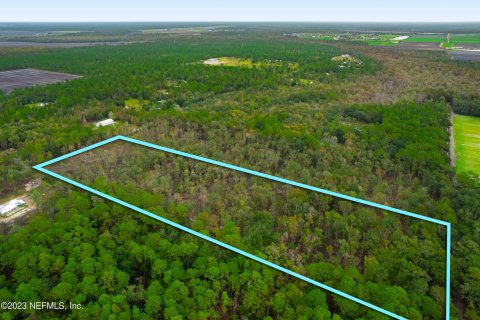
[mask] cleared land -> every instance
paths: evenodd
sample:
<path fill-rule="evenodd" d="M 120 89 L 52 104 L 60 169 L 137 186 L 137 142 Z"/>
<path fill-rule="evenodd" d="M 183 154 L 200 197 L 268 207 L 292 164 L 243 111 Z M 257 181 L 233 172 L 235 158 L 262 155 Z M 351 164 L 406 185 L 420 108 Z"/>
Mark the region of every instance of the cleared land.
<path fill-rule="evenodd" d="M 243 58 L 229 57 L 221 57 L 217 58 L 210 58 L 201 62 L 206 65 L 217 66 L 237 67 L 250 68 L 258 68 L 270 66 L 278 67 L 282 65 L 282 62 L 278 60 L 276 61 L 269 60 L 259 61 L 254 62 L 250 59 Z M 294 63 L 288 63 L 288 68 L 296 68 L 299 66 Z"/>
<path fill-rule="evenodd" d="M 69 74 L 33 69 L 19 69 L 13 70 L 0 72 L 0 89 L 8 94 L 15 89 L 29 87 L 39 85 L 45 85 L 80 78 L 81 76 Z"/>
<path fill-rule="evenodd" d="M 17 48 L 21 47 L 21 48 L 25 47 L 46 48 L 69 48 L 91 46 L 97 46 L 102 45 L 113 46 L 134 43 L 130 41 L 108 41 L 86 42 L 46 42 L 24 41 L 0 41 L 0 48 Z"/>
<path fill-rule="evenodd" d="M 476 51 L 448 51 L 448 53 L 454 60 L 469 61 L 480 61 L 480 52 Z"/>
<path fill-rule="evenodd" d="M 424 43 L 439 43 L 447 41 L 445 36 L 437 36 L 433 35 L 425 36 L 415 35 L 417 36 L 412 36 L 407 39 L 403 40 L 406 42 L 410 42 L 417 43 L 417 42 Z"/>
<path fill-rule="evenodd" d="M 469 50 L 480 50 L 480 41 L 478 44 L 473 44 L 469 43 L 469 44 L 460 43 L 457 45 L 464 49 Z"/>
<path fill-rule="evenodd" d="M 454 115 L 454 134 L 456 157 L 457 155 L 456 164 L 457 172 L 463 172 L 472 171 L 480 175 L 480 117 L 475 117 L 459 115 Z"/>
<path fill-rule="evenodd" d="M 397 48 L 402 49 L 423 50 L 444 50 L 440 47 L 440 43 L 432 42 L 409 42 L 401 41 L 397 46 Z"/>
<path fill-rule="evenodd" d="M 450 41 L 455 43 L 464 44 L 480 44 L 480 34 L 470 34 L 466 35 L 452 35 L 452 36 Z"/>
<path fill-rule="evenodd" d="M 0 48 L 7 48 L 28 47 L 39 47 L 60 48 L 64 48 L 79 47 L 91 45 L 93 44 L 89 43 L 44 43 L 40 42 L 20 41 L 0 41 Z"/>
<path fill-rule="evenodd" d="M 144 34 L 180 34 L 184 35 L 199 34 L 206 32 L 218 31 L 216 30 L 219 29 L 228 27 L 226 26 L 209 26 L 203 27 L 197 26 L 197 27 L 175 28 L 164 28 L 148 29 L 144 29 L 138 30 L 139 33 Z"/>
<path fill-rule="evenodd" d="M 13 214 L 8 216 L 4 216 L 0 217 L 0 224 L 9 224 L 14 222 L 14 221 L 26 216 L 31 213 L 35 210 L 37 209 L 37 207 L 35 203 L 28 195 L 25 195 L 17 199 L 25 201 L 25 206 L 24 206 L 18 210 Z"/>
<path fill-rule="evenodd" d="M 396 46 L 398 43 L 399 42 L 389 41 L 367 41 L 368 45 L 373 46 Z"/>

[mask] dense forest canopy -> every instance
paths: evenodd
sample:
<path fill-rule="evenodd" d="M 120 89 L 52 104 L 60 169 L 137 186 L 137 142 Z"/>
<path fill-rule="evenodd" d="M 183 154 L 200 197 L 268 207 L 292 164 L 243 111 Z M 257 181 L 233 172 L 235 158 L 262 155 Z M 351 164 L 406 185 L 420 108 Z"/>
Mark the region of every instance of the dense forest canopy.
<path fill-rule="evenodd" d="M 151 43 L 59 49 L 19 50 L 0 49 L 0 69 L 36 68 L 82 75 L 81 79 L 54 85 L 17 90 L 8 95 L 0 94 L 0 188 L 2 195 L 21 192 L 22 184 L 38 176 L 31 166 L 112 136 L 121 134 L 448 221 L 453 224 L 451 319 L 480 319 L 480 181 L 474 174 L 456 174 L 449 161 L 449 111 L 474 115 L 478 110 L 478 65 L 451 61 L 438 53 L 400 52 L 343 43 L 333 47 L 306 40 L 251 34 L 227 36 L 214 35 L 197 37 L 167 37 Z M 40 210 L 24 224 L 5 229 L 0 242 L 0 301 L 64 300 L 82 304 L 83 309 L 72 311 L 12 311 L 1 314 L 4 319 L 31 318 L 200 319 L 386 319 L 381 314 L 233 254 L 46 176 L 40 187 L 30 192 Z M 93 159 L 72 158 L 55 169 L 133 203 L 293 269 L 410 319 L 442 319 L 445 315 L 445 229 L 295 189 L 233 175 L 183 160 L 120 147 L 100 150 L 105 153 Z M 221 57 L 249 58 L 257 67 L 204 65 L 203 60 Z M 341 63 L 332 58 L 347 54 L 362 62 L 358 64 Z M 95 122 L 109 118 L 116 120 L 114 126 L 95 128 Z M 121 162 L 121 169 L 112 173 L 113 163 Z"/>

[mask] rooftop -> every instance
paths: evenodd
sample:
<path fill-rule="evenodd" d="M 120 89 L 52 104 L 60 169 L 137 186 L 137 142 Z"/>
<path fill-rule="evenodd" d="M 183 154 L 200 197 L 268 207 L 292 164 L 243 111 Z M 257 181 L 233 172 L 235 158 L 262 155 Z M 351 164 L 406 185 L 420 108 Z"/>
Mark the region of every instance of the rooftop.
<path fill-rule="evenodd" d="M 6 215 L 14 210 L 19 207 L 26 204 L 25 201 L 18 199 L 14 199 L 4 204 L 0 205 L 0 215 L 2 216 Z"/>
<path fill-rule="evenodd" d="M 111 125 L 115 123 L 116 122 L 112 119 L 111 118 L 107 119 L 100 121 L 95 124 L 96 127 L 105 126 Z"/>

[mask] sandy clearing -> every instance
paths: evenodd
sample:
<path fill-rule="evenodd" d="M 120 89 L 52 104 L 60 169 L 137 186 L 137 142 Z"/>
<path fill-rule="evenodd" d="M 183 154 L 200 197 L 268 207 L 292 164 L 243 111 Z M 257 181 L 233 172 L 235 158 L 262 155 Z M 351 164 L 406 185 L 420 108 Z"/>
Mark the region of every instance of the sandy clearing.
<path fill-rule="evenodd" d="M 6 217 L 0 217 L 0 223 L 5 224 L 9 224 L 14 222 L 14 221 L 23 217 L 30 213 L 34 212 L 37 208 L 37 207 L 33 200 L 27 195 L 23 196 L 17 198 L 24 201 L 25 201 L 26 205 L 26 207 L 25 207 L 14 214 L 10 216 Z"/>

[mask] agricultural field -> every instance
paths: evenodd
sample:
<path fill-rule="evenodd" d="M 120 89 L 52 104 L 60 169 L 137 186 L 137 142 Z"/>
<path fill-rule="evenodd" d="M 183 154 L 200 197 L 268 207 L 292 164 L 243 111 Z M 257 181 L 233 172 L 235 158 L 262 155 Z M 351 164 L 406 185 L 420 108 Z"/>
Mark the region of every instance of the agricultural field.
<path fill-rule="evenodd" d="M 24 88 L 34 86 L 51 84 L 80 78 L 80 76 L 76 75 L 54 72 L 41 70 L 31 69 L 16 69 L 18 70 L 4 71 L 0 71 L 0 90 L 1 90 L 8 94 L 15 89 Z"/>
<path fill-rule="evenodd" d="M 471 171 L 479 175 L 480 175 L 480 117 L 476 117 L 460 115 L 454 115 L 454 134 L 457 172 L 466 172 Z"/>
<path fill-rule="evenodd" d="M 452 35 L 450 41 L 454 43 L 461 44 L 480 44 L 480 34 L 470 34 L 468 35 Z"/>
<path fill-rule="evenodd" d="M 480 61 L 480 52 L 470 51 L 449 51 L 448 53 L 453 59 L 461 61 L 467 61 L 471 62 L 476 61 Z"/>
<path fill-rule="evenodd" d="M 395 46 L 399 43 L 398 42 L 390 41 L 381 40 L 377 40 L 375 41 L 367 41 L 368 45 L 373 46 Z"/>
<path fill-rule="evenodd" d="M 218 30 L 216 29 L 220 29 L 224 27 L 221 26 L 207 26 L 203 27 L 194 27 L 174 28 L 152 29 L 146 29 L 138 30 L 139 33 L 144 34 L 167 34 L 188 35 L 199 34 L 207 32 L 213 32 Z"/>
<path fill-rule="evenodd" d="M 411 42 L 430 43 L 439 43 L 446 42 L 446 35 L 413 35 L 403 41 L 407 42 Z"/>
<path fill-rule="evenodd" d="M 403 50 L 447 51 L 453 59 L 463 61 L 480 61 L 480 34 L 473 33 L 471 34 L 450 34 L 450 39 L 447 33 L 443 34 L 435 33 L 428 34 L 420 33 L 379 33 L 349 33 L 299 33 L 294 36 L 304 39 L 320 40 L 328 42 L 341 41 L 365 43 L 370 46 L 388 47 Z M 461 51 L 469 51 L 467 53 Z"/>
<path fill-rule="evenodd" d="M 300 33 L 295 35 L 300 38 L 331 41 L 333 40 L 338 41 L 356 41 L 368 43 L 370 45 L 378 45 L 382 46 L 389 45 L 394 46 L 400 41 L 405 40 L 409 36 L 398 34 L 370 33 L 363 34 L 361 33 L 329 33 L 325 34 L 321 33 Z"/>

